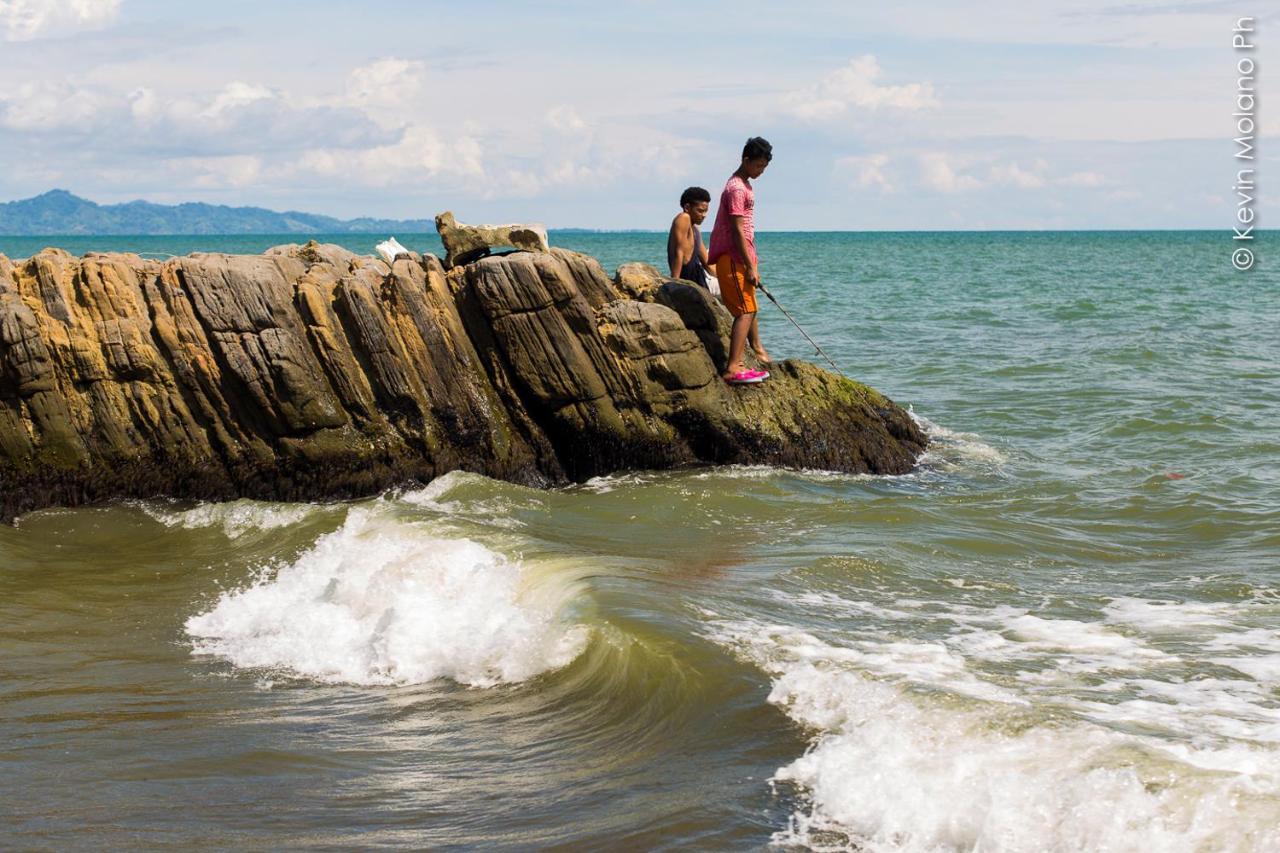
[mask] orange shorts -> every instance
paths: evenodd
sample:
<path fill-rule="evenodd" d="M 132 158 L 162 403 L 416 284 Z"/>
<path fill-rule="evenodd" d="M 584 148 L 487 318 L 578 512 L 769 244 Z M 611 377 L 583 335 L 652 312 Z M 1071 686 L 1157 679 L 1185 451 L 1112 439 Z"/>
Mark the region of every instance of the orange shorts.
<path fill-rule="evenodd" d="M 755 288 L 747 284 L 745 275 L 746 267 L 733 259 L 730 254 L 720 255 L 716 262 L 716 276 L 718 280 L 722 300 L 731 313 L 735 318 L 745 314 L 755 314 L 758 310 L 755 295 Z"/>

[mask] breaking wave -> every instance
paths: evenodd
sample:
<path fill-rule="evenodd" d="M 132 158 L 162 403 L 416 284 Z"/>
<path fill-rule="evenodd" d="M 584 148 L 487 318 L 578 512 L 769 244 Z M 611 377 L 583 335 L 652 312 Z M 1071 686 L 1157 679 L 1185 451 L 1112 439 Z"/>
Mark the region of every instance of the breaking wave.
<path fill-rule="evenodd" d="M 277 670 L 326 682 L 378 685 L 421 683 L 444 677 L 474 687 L 523 681 L 571 662 L 586 645 L 588 631 L 569 617 L 575 587 L 550 575 L 543 576 L 473 540 L 435 536 L 429 526 L 392 518 L 383 506 L 352 508 L 341 528 L 325 535 L 291 564 L 265 571 L 247 587 L 223 593 L 212 607 L 187 619 L 185 627 L 197 654 L 217 656 L 239 667 Z"/>

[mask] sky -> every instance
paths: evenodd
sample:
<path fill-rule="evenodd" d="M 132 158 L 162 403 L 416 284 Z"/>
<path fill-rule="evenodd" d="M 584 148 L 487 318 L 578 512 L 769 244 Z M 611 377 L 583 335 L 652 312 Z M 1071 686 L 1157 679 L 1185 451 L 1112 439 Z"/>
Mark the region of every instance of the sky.
<path fill-rule="evenodd" d="M 1280 172 L 1280 107 L 1268 110 L 1271 91 L 1280 105 L 1280 1 L 1202 0 L 1181 3 L 1113 0 L 833 2 L 496 2 L 228 0 L 0 0 L 0 202 L 62 188 L 101 203 L 198 201 L 355 217 L 428 218 L 448 208 L 463 222 L 537 221 L 553 227 L 666 229 L 685 186 L 701 185 L 717 196 L 750 135 L 771 140 L 776 158 L 757 183 L 758 230 L 1231 228 L 1236 208 L 1235 177 L 1242 164 Z M 1238 58 L 1256 60 L 1260 160 L 1245 164 L 1233 157 Z M 1231 31 L 1241 16 L 1255 17 L 1257 49 L 1234 51 Z M 1256 209 L 1267 227 L 1267 181 L 1262 177 Z"/>

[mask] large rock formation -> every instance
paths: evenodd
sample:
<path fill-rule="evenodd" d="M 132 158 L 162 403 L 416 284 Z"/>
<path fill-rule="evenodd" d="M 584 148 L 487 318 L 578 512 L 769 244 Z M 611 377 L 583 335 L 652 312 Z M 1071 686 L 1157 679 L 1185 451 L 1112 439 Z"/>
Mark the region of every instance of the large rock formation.
<path fill-rule="evenodd" d="M 693 463 L 760 463 L 879 473 L 908 471 L 927 440 L 900 407 L 866 387 L 793 360 L 774 367 L 774 378 L 760 386 L 729 388 L 718 377 L 727 346 L 728 314 L 706 291 L 662 278 L 653 268 L 627 264 L 611 280 L 592 258 L 562 250 L 485 258 L 447 272 L 434 256 L 400 258 L 391 266 L 332 245 L 275 247 L 259 257 L 201 253 L 160 263 L 129 254 L 90 254 L 78 259 L 54 248 L 17 263 L 0 257 L 0 517 L 36 508 L 116 497 L 314 499 L 371 494 L 399 481 L 426 480 L 458 468 L 533 485 L 552 485 L 628 468 L 662 468 Z"/>
<path fill-rule="evenodd" d="M 536 252 L 549 252 L 550 248 L 546 228 L 539 224 L 483 225 L 467 225 L 457 222 L 452 212 L 447 211 L 436 216 L 436 227 L 446 251 L 445 265 L 448 269 L 469 263 L 491 253 L 494 248 L 508 247 L 516 250 Z"/>

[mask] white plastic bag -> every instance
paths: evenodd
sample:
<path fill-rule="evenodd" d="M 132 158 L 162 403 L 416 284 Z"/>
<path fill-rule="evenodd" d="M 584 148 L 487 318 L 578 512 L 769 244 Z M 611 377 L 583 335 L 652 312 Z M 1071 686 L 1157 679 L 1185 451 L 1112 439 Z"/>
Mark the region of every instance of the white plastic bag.
<path fill-rule="evenodd" d="M 718 279 L 712 274 L 708 272 L 707 277 L 708 288 L 713 295 L 720 296 L 720 289 Z"/>
<path fill-rule="evenodd" d="M 387 240 L 377 245 L 375 250 L 389 265 L 393 263 L 395 259 L 401 255 L 407 255 L 411 254 L 409 250 L 403 247 L 393 236 Z"/>

